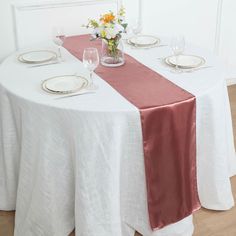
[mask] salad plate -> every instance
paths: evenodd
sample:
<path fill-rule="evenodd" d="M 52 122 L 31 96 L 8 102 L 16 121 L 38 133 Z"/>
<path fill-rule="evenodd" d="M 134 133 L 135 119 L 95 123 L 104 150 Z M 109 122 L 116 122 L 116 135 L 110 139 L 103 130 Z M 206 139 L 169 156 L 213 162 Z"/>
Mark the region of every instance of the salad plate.
<path fill-rule="evenodd" d="M 59 76 L 53 77 L 43 81 L 42 85 L 42 89 L 46 91 L 47 92 L 55 94 L 68 94 L 77 92 L 85 88 L 88 84 L 88 80 L 85 78 L 80 76 L 74 75 L 62 75 L 64 76 Z"/>
<path fill-rule="evenodd" d="M 19 55 L 18 60 L 23 63 L 34 64 L 36 64 L 48 62 L 56 59 L 57 58 L 57 54 L 55 52 L 48 50 L 39 50 L 37 51 L 32 51 L 26 52 L 22 54 Z"/>

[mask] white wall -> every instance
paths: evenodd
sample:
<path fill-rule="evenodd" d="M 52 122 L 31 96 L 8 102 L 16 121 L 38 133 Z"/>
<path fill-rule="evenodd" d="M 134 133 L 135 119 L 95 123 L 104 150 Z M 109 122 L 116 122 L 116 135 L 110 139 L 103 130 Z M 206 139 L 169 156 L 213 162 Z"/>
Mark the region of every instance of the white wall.
<path fill-rule="evenodd" d="M 58 1 L 48 2 L 43 3 L 35 2 L 36 3 L 18 4 L 14 4 L 14 20 L 16 27 L 15 35 L 16 41 L 16 47 L 20 49 L 43 42 L 52 41 L 52 31 L 53 27 L 58 26 L 63 27 L 65 31 L 66 35 L 72 35 L 85 34 L 91 32 L 85 26 L 88 22 L 88 18 L 92 19 L 96 19 L 100 17 L 101 12 L 106 12 L 108 9 L 114 12 L 118 10 L 119 5 L 117 0 L 69 0 L 71 1 L 63 0 Z"/>
<path fill-rule="evenodd" d="M 10 1 L 6 0 L 0 0 L 0 61 L 10 53 L 14 51 L 14 45 L 13 30 L 12 17 L 11 12 Z"/>
<path fill-rule="evenodd" d="M 220 41 L 219 50 L 220 54 L 226 63 L 227 65 L 227 77 L 231 79 L 232 77 L 235 80 L 231 81 L 236 83 L 236 25 L 235 27 L 236 19 L 236 1 L 234 0 L 224 0 L 223 2 L 222 9 L 221 28 L 220 37 Z"/>
<path fill-rule="evenodd" d="M 172 0 L 143 0 L 142 10 L 143 16 L 143 22 L 144 32 L 170 36 L 177 32 L 183 32 L 188 40 L 202 47 L 212 51 L 219 52 L 222 57 L 228 65 L 228 72 L 227 77 L 232 78 L 236 78 L 236 27 L 234 27 L 234 22 L 236 22 L 236 16 L 235 12 L 236 6 L 236 0 L 180 0 L 176 1 Z M 11 1 L 7 0 L 0 0 L 0 31 L 1 35 L 0 40 L 0 61 L 15 50 L 13 30 L 13 24 L 11 8 Z M 126 7 L 129 18 L 135 18 L 138 14 L 138 0 L 121 0 Z M 24 2 L 35 2 L 40 3 L 48 1 L 46 0 L 24 0 Z M 83 12 L 82 17 L 90 16 L 89 10 L 87 13 Z M 15 0 L 14 2 L 22 3 L 22 0 Z M 59 0 L 51 0 L 51 2 L 61 1 Z M 219 23 L 217 25 L 217 19 L 221 19 Z M 77 0 L 67 0 L 68 2 Z"/>
<path fill-rule="evenodd" d="M 217 0 L 180 0 L 176 1 L 170 0 L 150 0 L 144 1 L 143 8 L 144 8 L 143 15 L 145 30 L 149 32 L 155 31 L 160 33 L 159 34 L 170 36 L 175 34 L 176 32 L 180 32 L 184 34 L 187 40 L 192 42 L 200 46 L 213 50 L 215 41 L 216 20 L 217 14 Z M 150 7 L 150 5 L 154 6 L 156 7 Z"/>
<path fill-rule="evenodd" d="M 81 24 L 87 23 L 89 17 L 99 17 L 101 13 L 107 10 L 117 10 L 116 0 L 16 0 L 12 1 L 6 0 L 0 0 L 0 62 L 8 55 L 13 52 L 18 48 L 24 47 L 29 42 L 30 44 L 42 39 L 49 39 L 51 36 L 51 32 L 49 28 L 57 25 L 65 27 L 66 31 L 69 35 L 74 34 L 77 32 L 82 33 L 88 32 Z M 14 28 L 15 18 L 17 22 L 17 27 Z M 17 31 L 21 33 L 17 35 Z"/>

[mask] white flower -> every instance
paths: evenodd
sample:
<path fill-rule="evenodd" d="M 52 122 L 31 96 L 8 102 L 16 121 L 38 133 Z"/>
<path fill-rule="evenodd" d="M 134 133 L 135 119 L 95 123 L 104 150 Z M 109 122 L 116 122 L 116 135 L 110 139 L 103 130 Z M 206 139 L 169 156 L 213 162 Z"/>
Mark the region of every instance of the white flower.
<path fill-rule="evenodd" d="M 99 35 L 100 33 L 100 32 L 99 28 L 95 28 L 92 33 L 94 35 Z"/>
<path fill-rule="evenodd" d="M 115 38 L 119 32 L 120 31 L 115 30 L 117 29 L 111 28 L 107 28 L 105 29 L 106 33 L 106 38 L 109 39 Z"/>
<path fill-rule="evenodd" d="M 125 17 L 123 16 L 119 16 L 119 20 L 121 21 L 125 21 Z"/>
<path fill-rule="evenodd" d="M 106 37 L 108 40 L 112 38 L 108 33 L 106 36 Z"/>
<path fill-rule="evenodd" d="M 123 26 L 118 23 L 117 22 L 114 26 L 114 29 L 118 32 L 123 32 L 124 30 Z"/>

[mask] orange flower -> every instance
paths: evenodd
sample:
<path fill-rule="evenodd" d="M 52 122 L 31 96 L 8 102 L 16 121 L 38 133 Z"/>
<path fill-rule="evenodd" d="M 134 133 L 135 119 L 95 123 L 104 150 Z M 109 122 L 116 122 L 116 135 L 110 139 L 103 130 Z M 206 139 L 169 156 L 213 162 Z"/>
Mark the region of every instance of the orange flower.
<path fill-rule="evenodd" d="M 104 15 L 103 15 L 101 19 L 101 21 L 103 21 L 105 23 L 109 23 L 115 19 L 115 15 L 114 17 L 113 13 L 109 13 Z"/>

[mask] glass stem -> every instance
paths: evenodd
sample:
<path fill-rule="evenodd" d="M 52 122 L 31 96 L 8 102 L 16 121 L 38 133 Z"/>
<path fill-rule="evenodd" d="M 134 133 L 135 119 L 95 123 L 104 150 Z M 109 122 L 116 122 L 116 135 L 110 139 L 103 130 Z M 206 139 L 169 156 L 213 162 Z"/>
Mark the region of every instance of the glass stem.
<path fill-rule="evenodd" d="M 93 76 L 93 71 L 90 71 L 90 82 L 92 86 L 93 84 L 93 77 L 92 74 Z"/>
<path fill-rule="evenodd" d="M 176 67 L 175 68 L 177 72 L 179 70 L 178 63 L 178 55 L 176 55 Z"/>
<path fill-rule="evenodd" d="M 58 49 L 58 53 L 60 60 L 62 57 L 61 50 L 61 46 L 59 46 Z"/>
<path fill-rule="evenodd" d="M 136 49 L 138 45 L 137 44 L 137 38 L 138 34 L 136 32 L 135 35 L 135 42 L 134 46 Z"/>

